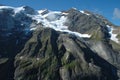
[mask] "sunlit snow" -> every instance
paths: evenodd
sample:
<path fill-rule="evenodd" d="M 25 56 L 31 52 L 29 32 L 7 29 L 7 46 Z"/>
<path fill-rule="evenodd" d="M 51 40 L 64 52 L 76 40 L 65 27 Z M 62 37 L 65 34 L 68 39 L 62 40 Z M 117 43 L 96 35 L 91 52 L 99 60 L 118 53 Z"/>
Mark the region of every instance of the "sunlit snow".
<path fill-rule="evenodd" d="M 111 36 L 111 38 L 110 39 L 118 43 L 119 43 L 119 41 L 117 37 L 117 34 L 114 34 L 113 31 L 114 30 L 111 26 L 107 25 L 106 25 L 109 31 L 109 33 Z"/>
<path fill-rule="evenodd" d="M 7 9 L 12 8 L 13 10 L 13 7 L 7 6 L 0 6 L 0 9 Z"/>
<path fill-rule="evenodd" d="M 8 6 L 0 6 L 0 9 L 13 9 L 15 14 L 21 12 L 19 11 L 23 11 L 26 10 L 22 7 L 18 7 L 16 8 Z"/>
<path fill-rule="evenodd" d="M 36 12 L 38 13 L 33 15 L 29 14 L 25 14 L 30 17 L 34 20 L 38 22 L 36 23 L 43 23 L 41 24 L 45 27 L 49 27 L 54 29 L 58 31 L 70 33 L 68 34 L 72 34 L 76 36 L 89 38 L 92 36 L 88 34 L 81 34 L 77 32 L 75 32 L 68 30 L 68 26 L 64 25 L 66 24 L 64 23 L 68 21 L 67 17 L 68 13 L 57 11 L 51 11 L 46 9 L 44 10 L 39 10 Z M 22 10 L 24 13 L 25 8 L 24 10 L 24 7 L 18 7 L 16 8 L 8 6 L 0 6 L 0 9 L 4 9 L 5 8 L 9 9 L 13 9 L 14 13 L 13 16 L 17 13 L 21 12 Z M 28 30 L 29 31 L 35 30 L 38 28 L 36 27 L 30 27 L 30 29 L 29 30 L 27 29 L 25 30 L 27 34 Z M 87 15 L 89 15 L 89 14 L 82 12 L 83 13 Z M 22 26 L 24 23 L 21 23 Z"/>
<path fill-rule="evenodd" d="M 41 14 L 47 11 L 47 9 L 43 9 L 45 10 L 38 10 L 38 13 Z"/>
<path fill-rule="evenodd" d="M 57 11 L 51 11 L 48 13 L 44 15 L 40 14 L 43 13 L 44 10 L 40 11 L 38 11 L 39 13 L 39 15 L 28 15 L 33 18 L 32 19 L 39 21 L 38 22 L 38 23 L 42 23 L 44 26 L 45 27 L 49 27 L 55 29 L 56 31 L 67 32 L 68 33 L 76 36 L 89 38 L 92 36 L 88 34 L 81 34 L 77 32 L 75 32 L 68 30 L 68 26 L 66 26 L 63 24 L 67 21 L 68 21 L 66 16 L 64 15 L 68 15 L 68 13 L 64 13 Z"/>
<path fill-rule="evenodd" d="M 23 11 L 26 10 L 22 7 L 17 7 L 19 8 L 14 8 L 14 10 L 15 14 L 21 12 L 19 11 Z"/>
<path fill-rule="evenodd" d="M 91 14 L 89 14 L 84 11 L 80 11 L 80 12 L 89 16 Z"/>
<path fill-rule="evenodd" d="M 33 30 L 36 30 L 36 27 L 32 28 L 30 28 L 31 32 Z"/>

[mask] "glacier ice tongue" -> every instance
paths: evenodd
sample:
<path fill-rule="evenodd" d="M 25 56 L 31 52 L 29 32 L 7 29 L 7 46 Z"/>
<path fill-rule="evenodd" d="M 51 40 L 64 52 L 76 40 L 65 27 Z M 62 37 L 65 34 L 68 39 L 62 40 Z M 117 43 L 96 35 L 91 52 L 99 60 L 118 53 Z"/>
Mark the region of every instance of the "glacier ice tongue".
<path fill-rule="evenodd" d="M 66 14 L 67 15 L 69 14 L 67 13 L 56 11 L 50 11 L 47 13 L 43 15 L 43 14 L 40 13 L 42 13 L 47 10 L 39 10 L 38 13 L 40 14 L 35 15 L 27 15 L 31 17 L 32 17 L 33 20 L 37 20 L 37 23 L 42 23 L 44 27 L 49 27 L 56 30 L 57 31 L 66 32 L 73 35 L 80 37 L 89 38 L 92 36 L 88 34 L 82 34 L 78 32 L 75 32 L 68 30 L 68 26 L 64 25 L 66 24 L 64 23 L 68 21 Z M 38 28 L 33 28 L 29 30 L 34 30 Z"/>
<path fill-rule="evenodd" d="M 26 16 L 31 17 L 29 18 L 33 18 L 31 19 L 37 21 L 37 24 L 40 23 L 45 27 L 49 27 L 58 31 L 70 33 L 69 34 L 77 35 L 76 36 L 89 38 L 92 37 L 88 34 L 83 34 L 76 32 L 75 32 L 68 30 L 68 26 L 65 25 L 65 22 L 69 21 L 67 18 L 68 13 L 57 11 L 51 11 L 46 9 L 44 10 L 38 10 L 36 14 L 27 14 L 25 10 L 25 7 L 24 6 L 15 8 L 16 7 L 4 6 L 0 6 L 0 9 L 12 9 L 14 12 L 13 17 L 17 15 L 16 14 L 21 12 L 24 13 L 25 11 Z M 26 34 L 30 31 L 36 30 L 38 28 L 34 26 L 33 28 L 32 24 L 30 27 L 25 29 L 26 33 Z M 22 22 L 21 25 L 25 25 L 23 24 L 27 22 Z M 87 15 L 89 15 L 83 12 L 81 13 L 83 13 Z"/>

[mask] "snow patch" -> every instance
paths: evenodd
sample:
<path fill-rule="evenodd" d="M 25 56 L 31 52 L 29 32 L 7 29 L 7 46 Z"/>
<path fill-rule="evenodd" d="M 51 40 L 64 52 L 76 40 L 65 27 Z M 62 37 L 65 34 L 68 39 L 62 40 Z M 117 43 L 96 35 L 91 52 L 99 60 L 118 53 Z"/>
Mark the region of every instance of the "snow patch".
<path fill-rule="evenodd" d="M 76 36 L 86 38 L 90 38 L 92 36 L 88 34 L 82 34 L 78 32 L 74 32 L 69 30 L 61 30 L 55 29 L 55 30 L 68 33 Z"/>
<path fill-rule="evenodd" d="M 68 13 L 62 12 L 63 15 L 68 15 Z"/>
<path fill-rule="evenodd" d="M 14 8 L 15 15 L 16 14 L 20 12 L 26 10 L 22 7 L 17 7 L 19 8 Z"/>
<path fill-rule="evenodd" d="M 32 28 L 30 28 L 30 31 L 36 30 L 36 27 Z"/>
<path fill-rule="evenodd" d="M 59 20 L 61 16 L 61 12 L 51 12 L 43 16 L 48 20 L 51 21 Z"/>
<path fill-rule="evenodd" d="M 20 56 L 20 59 L 23 59 L 23 56 Z"/>
<path fill-rule="evenodd" d="M 84 11 L 80 11 L 80 12 L 89 16 L 91 14 L 89 14 Z"/>
<path fill-rule="evenodd" d="M 38 13 L 43 15 L 48 13 L 50 11 L 46 9 L 43 10 L 39 10 L 37 11 Z"/>
<path fill-rule="evenodd" d="M 46 10 L 38 10 L 39 15 L 40 14 L 44 12 Z"/>
<path fill-rule="evenodd" d="M 115 43 L 119 43 L 119 41 L 117 37 L 117 34 L 114 34 L 113 31 L 114 30 L 111 26 L 107 25 L 106 25 L 109 31 L 109 33 L 111 36 L 110 40 L 111 38 L 111 40 L 117 42 Z"/>
<path fill-rule="evenodd" d="M 32 17 L 32 19 L 37 21 L 37 23 L 42 23 L 44 27 L 49 27 L 57 31 L 65 32 L 79 37 L 89 38 L 92 36 L 88 34 L 83 34 L 76 32 L 75 32 L 68 30 L 68 26 L 65 26 L 64 23 L 68 21 L 66 16 L 65 16 L 62 14 L 68 15 L 68 13 L 64 13 L 57 11 L 49 11 L 49 13 L 42 15 L 43 14 L 33 15 L 29 15 L 28 13 L 28 16 Z M 29 30 L 34 30 L 38 28 L 32 28 Z M 37 13 L 41 13 L 44 11 L 41 11 Z"/>
<path fill-rule="evenodd" d="M 0 9 L 7 9 L 12 8 L 13 9 L 15 7 L 5 6 L 0 6 Z"/>
<path fill-rule="evenodd" d="M 29 17 L 32 17 L 32 19 L 37 21 L 37 23 L 41 23 L 45 26 L 43 27 L 49 27 L 55 29 L 61 29 L 59 30 L 63 29 L 67 29 L 69 27 L 65 26 L 64 25 L 64 24 L 67 19 L 67 17 L 63 16 L 61 12 L 58 12 L 54 11 L 56 12 L 51 12 L 47 14 L 43 15 L 39 14 L 40 15 L 30 15 L 28 14 Z"/>
<path fill-rule="evenodd" d="M 15 13 L 15 14 L 21 12 L 19 11 L 26 10 L 22 7 L 18 7 L 16 8 L 9 6 L 0 6 L 0 9 L 13 9 Z"/>

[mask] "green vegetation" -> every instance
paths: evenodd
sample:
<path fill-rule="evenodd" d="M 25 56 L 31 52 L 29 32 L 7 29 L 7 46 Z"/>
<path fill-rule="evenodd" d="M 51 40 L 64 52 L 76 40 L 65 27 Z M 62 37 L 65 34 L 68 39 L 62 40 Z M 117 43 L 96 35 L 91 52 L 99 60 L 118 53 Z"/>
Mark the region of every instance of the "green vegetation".
<path fill-rule="evenodd" d="M 77 62 L 76 61 L 72 61 L 72 62 L 64 65 L 67 69 L 72 68 L 70 69 L 74 69 L 77 64 Z"/>
<path fill-rule="evenodd" d="M 101 31 L 97 30 L 93 32 L 92 35 L 90 39 L 93 40 L 99 41 L 102 40 L 102 36 L 103 38 Z"/>
<path fill-rule="evenodd" d="M 119 51 L 120 49 L 120 44 L 117 43 L 111 40 L 110 39 L 110 44 L 111 44 L 113 49 L 117 51 Z"/>

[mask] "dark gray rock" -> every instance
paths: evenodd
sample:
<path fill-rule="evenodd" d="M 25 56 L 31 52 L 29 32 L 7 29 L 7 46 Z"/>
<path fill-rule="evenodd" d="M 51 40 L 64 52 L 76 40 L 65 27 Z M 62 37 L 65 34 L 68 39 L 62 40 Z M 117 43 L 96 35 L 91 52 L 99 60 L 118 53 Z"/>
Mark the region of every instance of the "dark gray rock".
<path fill-rule="evenodd" d="M 70 13 L 67 15 L 69 22 L 64 23 L 66 24 L 65 25 L 69 26 L 69 30 L 84 33 L 90 34 L 91 36 L 89 39 L 78 37 L 74 35 L 68 33 L 56 31 L 54 29 L 48 28 L 43 28 L 42 22 L 41 24 L 36 24 L 36 20 L 34 20 L 29 16 L 27 14 L 33 15 L 37 13 L 31 8 L 27 6 L 23 6 L 25 10 L 20 12 L 13 16 L 14 12 L 12 8 L 4 9 L 0 10 L 0 80 L 118 80 L 120 77 L 120 64 L 119 66 L 120 60 L 120 44 L 110 40 L 110 36 L 109 31 L 106 25 L 110 25 L 119 30 L 119 28 L 118 28 L 103 17 L 100 15 L 92 13 L 93 12 L 85 11 L 85 12 L 91 14 L 89 15 L 84 14 L 77 10 L 73 9 L 64 12 Z M 37 27 L 39 26 L 40 27 L 33 31 L 31 31 L 27 29 L 31 27 L 31 24 L 35 24 L 33 25 Z M 119 35 L 116 37 L 120 38 Z M 48 12 L 43 13 L 44 14 Z"/>

